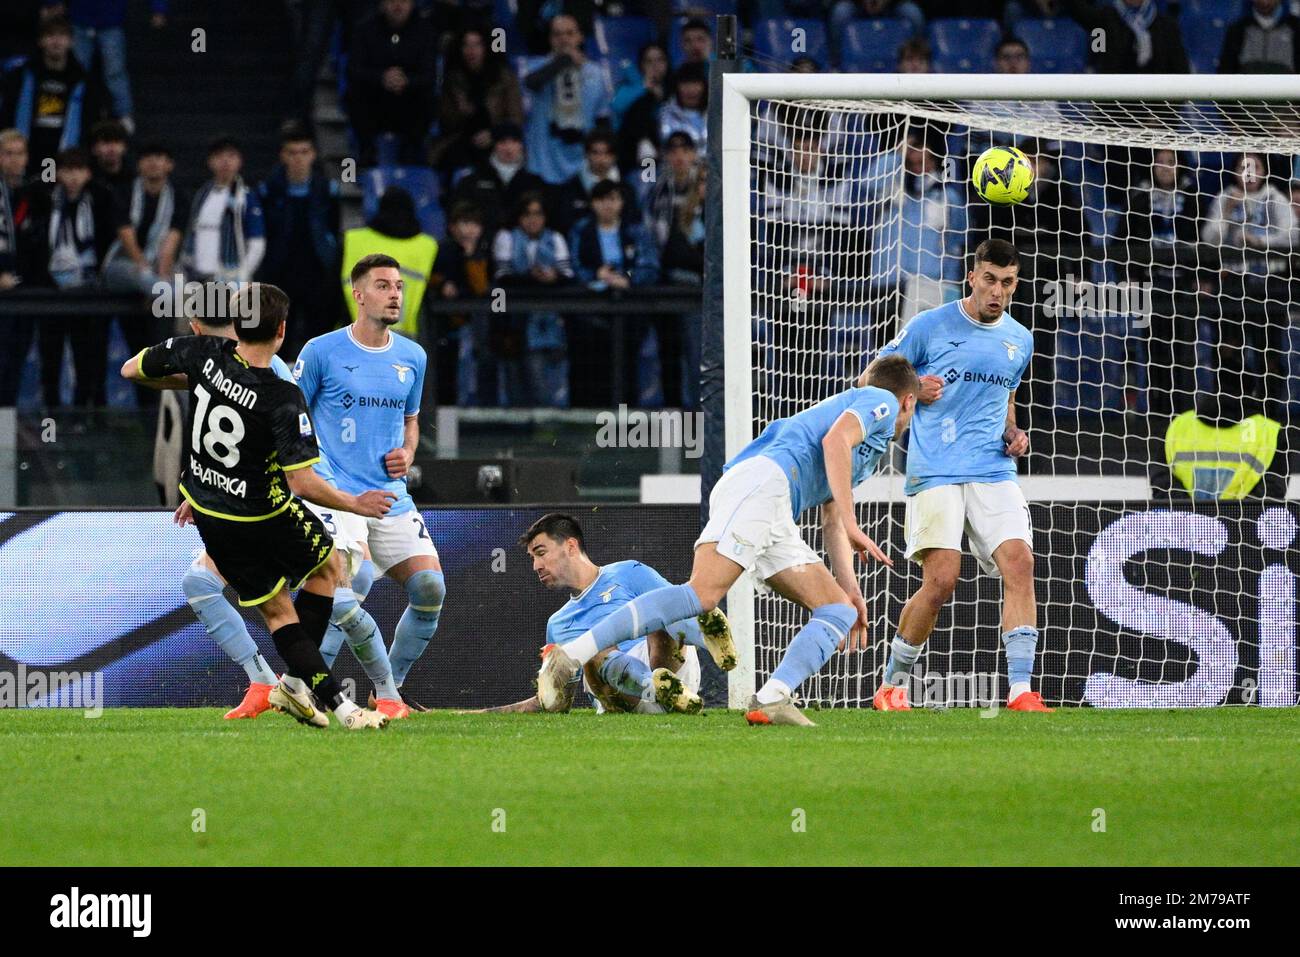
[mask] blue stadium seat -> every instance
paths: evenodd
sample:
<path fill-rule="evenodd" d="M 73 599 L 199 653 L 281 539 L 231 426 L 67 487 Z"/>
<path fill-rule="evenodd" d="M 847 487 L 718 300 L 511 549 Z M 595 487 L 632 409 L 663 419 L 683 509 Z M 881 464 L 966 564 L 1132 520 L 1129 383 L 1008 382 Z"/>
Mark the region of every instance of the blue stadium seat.
<path fill-rule="evenodd" d="M 724 14 L 736 14 L 736 0 L 674 0 L 673 9 L 675 13 L 685 16 L 695 16 L 709 20 L 711 24 L 714 16 Z"/>
<path fill-rule="evenodd" d="M 382 165 L 364 171 L 362 178 L 363 199 L 362 204 L 363 217 L 368 221 L 377 211 L 380 198 L 389 186 L 399 186 L 412 195 L 422 230 L 440 240 L 446 233 L 445 218 L 439 200 L 440 195 L 439 182 L 435 173 L 429 167 Z"/>
<path fill-rule="evenodd" d="M 1185 7 L 1180 18 L 1180 28 L 1192 71 L 1196 73 L 1212 74 L 1218 72 L 1218 63 L 1223 44 L 1223 39 L 1228 27 L 1236 17 L 1210 16 L 1192 16 Z"/>
<path fill-rule="evenodd" d="M 638 54 L 642 46 L 657 39 L 657 33 L 653 21 L 646 17 L 636 16 L 596 16 L 594 23 L 593 35 L 599 57 L 610 61 L 615 75 L 620 75 L 625 67 L 630 64 L 635 67 Z"/>
<path fill-rule="evenodd" d="M 821 21 L 809 19 L 779 18 L 758 22 L 754 28 L 754 49 L 765 61 L 764 65 L 767 70 L 776 71 L 802 56 L 810 56 L 824 69 L 829 66 L 827 41 L 825 24 Z M 795 51 L 796 36 L 802 39 L 802 50 Z"/>
<path fill-rule="evenodd" d="M 1134 365 L 1129 369 L 1138 375 L 1138 381 L 1130 384 L 1140 389 L 1146 384 L 1138 371 L 1146 359 L 1143 344 L 1131 335 L 1131 317 L 1125 316 L 1062 317 L 1056 339 L 1054 402 L 1057 408 L 1096 413 L 1125 409 L 1125 369 L 1129 362 Z"/>
<path fill-rule="evenodd" d="M 872 18 L 849 21 L 841 40 L 841 58 L 840 69 L 846 72 L 893 72 L 897 66 L 899 48 L 913 34 L 912 24 L 901 18 Z"/>
<path fill-rule="evenodd" d="M 1248 0 L 1181 0 L 1179 7 L 1180 18 L 1184 21 L 1183 26 L 1185 27 L 1188 20 L 1222 19 L 1229 24 L 1245 15 L 1251 5 Z M 1189 36 L 1184 28 L 1184 40 Z"/>
<path fill-rule="evenodd" d="M 1086 30 L 1072 20 L 1046 18 L 1023 20 L 1016 25 L 1016 34 L 1029 48 L 1032 71 L 1038 73 L 1072 73 L 1085 72 L 1088 60 L 1088 35 Z"/>
<path fill-rule="evenodd" d="M 994 52 L 1001 35 L 1001 28 L 994 19 L 941 18 L 931 21 L 928 28 L 935 72 L 955 73 L 991 72 Z"/>

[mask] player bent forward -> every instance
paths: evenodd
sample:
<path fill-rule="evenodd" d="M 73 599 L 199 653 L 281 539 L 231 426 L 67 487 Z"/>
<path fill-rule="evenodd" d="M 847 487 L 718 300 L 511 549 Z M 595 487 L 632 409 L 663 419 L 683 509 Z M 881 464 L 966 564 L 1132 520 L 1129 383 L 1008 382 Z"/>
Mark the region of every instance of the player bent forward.
<path fill-rule="evenodd" d="M 865 646 L 868 614 L 853 565 L 853 553 L 869 554 L 891 566 L 892 562 L 857 525 L 851 490 L 871 473 L 892 438 L 902 434 L 912 416 L 920 386 L 912 364 L 898 356 L 872 362 L 854 386 L 789 418 L 777 420 L 724 466 L 724 474 L 710 494 L 710 520 L 697 540 L 692 575 L 686 584 L 656 589 L 638 597 L 566 645 L 550 649 L 538 678 L 538 696 L 544 707 L 559 699 L 571 677 L 601 650 L 714 608 L 746 569 L 779 594 L 811 611 L 812 617 L 796 635 L 770 679 L 749 701 L 746 717 L 751 724 L 813 724 L 793 705 L 792 691 L 817 671 L 846 643 L 851 651 Z M 796 520 L 805 509 L 820 505 L 830 571 L 802 538 Z"/>
<path fill-rule="evenodd" d="M 706 649 L 715 660 L 734 661 L 735 651 L 726 617 L 716 609 L 699 616 L 672 623 L 641 638 L 630 639 L 596 654 L 584 666 L 583 673 L 586 689 L 596 699 L 598 712 L 660 713 L 667 711 L 698 713 L 703 707 L 699 694 L 700 670 L 697 649 Z M 546 588 L 568 590 L 572 597 L 548 619 L 544 656 L 550 648 L 567 644 L 640 595 L 670 585 L 656 570 L 638 561 L 621 561 L 598 567 L 587 555 L 582 528 L 573 517 L 552 512 L 535 521 L 518 541 L 532 559 L 533 570 Z M 537 696 L 513 704 L 485 710 L 489 712 L 524 712 L 542 710 Z M 571 682 L 559 702 L 544 710 L 561 711 L 570 708 L 574 687 Z"/>
<path fill-rule="evenodd" d="M 968 280 L 972 291 L 967 297 L 918 314 L 880 354 L 906 357 L 922 375 L 921 404 L 912 427 L 907 462 L 905 530 L 907 556 L 922 564 L 922 584 L 903 609 L 882 684 L 873 701 L 879 710 L 908 710 L 906 680 L 959 578 L 963 529 L 983 571 L 1003 578 L 1002 643 L 1005 648 L 1009 681 L 1008 710 L 1050 712 L 1030 683 L 1038 640 L 1030 515 L 1018 482 L 1015 458 L 1028 451 L 1028 435 L 1015 424 L 1015 391 L 1032 357 L 1033 335 L 1006 312 L 1018 282 L 1019 256 L 1011 243 L 993 238 L 978 245 Z"/>
<path fill-rule="evenodd" d="M 187 466 L 179 489 L 191 507 L 205 550 L 244 605 L 257 607 L 288 670 L 267 698 L 272 706 L 311 726 L 328 727 L 328 718 L 315 708 L 313 694 L 323 700 L 347 728 L 383 727 L 388 719 L 378 712 L 359 708 L 346 698 L 318 651 L 343 574 L 342 559 L 321 520 L 306 508 L 299 495 L 328 506 L 367 515 L 384 515 L 393 496 L 379 489 L 353 496 L 329 486 L 311 467 L 320 457 L 302 391 L 270 370 L 271 361 L 284 339 L 288 298 L 278 287 L 256 283 L 239 293 L 253 298 L 252 309 L 241 309 L 237 340 L 206 336 L 173 337 L 127 361 L 120 372 L 134 381 L 184 374 L 191 393 Z M 296 601 L 289 600 L 289 588 L 301 588 Z"/>

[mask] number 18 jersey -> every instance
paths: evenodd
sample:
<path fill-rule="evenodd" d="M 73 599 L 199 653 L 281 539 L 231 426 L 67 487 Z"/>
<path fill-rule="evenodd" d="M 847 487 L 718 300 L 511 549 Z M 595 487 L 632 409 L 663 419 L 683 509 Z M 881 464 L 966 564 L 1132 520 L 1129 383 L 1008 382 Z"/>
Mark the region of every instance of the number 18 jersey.
<path fill-rule="evenodd" d="M 214 517 L 246 522 L 269 519 L 286 509 L 292 499 L 283 473 L 313 465 L 320 458 L 304 395 L 295 384 L 280 379 L 272 369 L 252 366 L 236 351 L 237 341 L 216 336 L 174 337 L 141 352 L 139 363 L 141 372 L 152 379 L 183 372 L 189 379 L 190 405 L 187 423 L 187 448 L 180 490 L 195 510 Z"/>

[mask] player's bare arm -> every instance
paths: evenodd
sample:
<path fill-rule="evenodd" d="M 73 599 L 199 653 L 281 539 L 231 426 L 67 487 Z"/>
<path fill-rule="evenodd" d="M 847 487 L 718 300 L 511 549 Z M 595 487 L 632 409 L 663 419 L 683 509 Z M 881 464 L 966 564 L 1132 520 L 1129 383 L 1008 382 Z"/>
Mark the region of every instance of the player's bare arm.
<path fill-rule="evenodd" d="M 1006 454 L 1012 457 L 1018 457 L 1026 453 L 1029 447 L 1029 438 L 1027 432 L 1016 425 L 1015 397 L 1014 392 L 1009 398 L 1007 411 L 1006 428 L 1003 435 Z"/>
<path fill-rule="evenodd" d="M 835 506 L 850 548 L 857 553 L 870 556 L 892 568 L 893 562 L 876 543 L 859 528 L 853 507 L 851 482 L 853 449 L 865 439 L 862 421 L 851 412 L 844 412 L 822 439 L 822 447 L 826 473 Z M 847 571 L 852 574 L 851 562 Z"/>
<path fill-rule="evenodd" d="M 388 512 L 396 497 L 392 492 L 381 490 L 371 490 L 359 495 L 351 495 L 332 486 L 309 467 L 288 469 L 286 473 L 289 486 L 293 494 L 314 504 L 338 509 L 366 517 L 381 517 Z"/>
<path fill-rule="evenodd" d="M 857 621 L 850 632 L 848 646 L 850 651 L 865 649 L 867 642 L 868 610 L 855 572 L 853 559 L 854 553 L 847 532 L 848 524 L 857 525 L 851 518 L 847 524 L 841 516 L 839 506 L 832 500 L 822 505 L 823 542 L 829 559 L 832 575 L 858 613 Z M 842 642 L 838 650 L 845 650 Z"/>
<path fill-rule="evenodd" d="M 401 478 L 405 476 L 414 460 L 414 456 L 419 444 L 419 434 L 418 415 L 411 415 L 406 417 L 404 424 L 404 442 L 402 447 L 396 448 L 388 452 L 385 457 L 385 465 L 388 475 L 393 478 Z"/>

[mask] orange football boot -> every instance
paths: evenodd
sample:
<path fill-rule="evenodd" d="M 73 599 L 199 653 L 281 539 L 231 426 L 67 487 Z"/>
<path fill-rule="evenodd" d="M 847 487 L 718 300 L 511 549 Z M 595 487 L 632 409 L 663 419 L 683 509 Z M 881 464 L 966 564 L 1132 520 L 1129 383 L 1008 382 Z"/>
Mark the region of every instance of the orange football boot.
<path fill-rule="evenodd" d="M 907 687 L 903 685 L 897 685 L 883 684 L 873 697 L 873 706 L 875 710 L 886 711 L 913 710 L 908 701 Z"/>
<path fill-rule="evenodd" d="M 410 717 L 412 711 L 403 701 L 388 699 L 373 699 L 372 708 L 387 716 L 391 721 Z"/>
<path fill-rule="evenodd" d="M 243 699 L 240 704 L 226 713 L 223 719 L 252 719 L 270 708 L 268 696 L 274 686 L 272 685 L 253 682 L 249 687 Z"/>
<path fill-rule="evenodd" d="M 1007 710 L 1050 713 L 1056 710 L 1046 706 L 1041 696 L 1037 691 L 1023 692 L 1007 704 Z"/>

